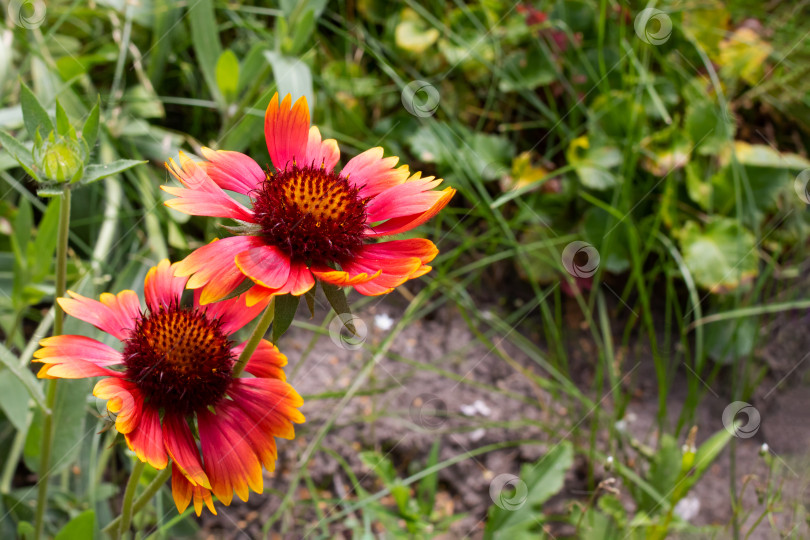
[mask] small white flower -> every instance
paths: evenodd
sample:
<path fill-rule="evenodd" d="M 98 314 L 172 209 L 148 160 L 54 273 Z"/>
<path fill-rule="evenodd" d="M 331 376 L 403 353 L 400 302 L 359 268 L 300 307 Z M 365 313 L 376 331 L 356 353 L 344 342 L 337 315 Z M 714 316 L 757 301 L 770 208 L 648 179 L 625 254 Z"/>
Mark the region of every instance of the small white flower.
<path fill-rule="evenodd" d="M 473 404 L 479 414 L 486 417 L 490 416 L 492 410 L 481 400 L 476 400 Z"/>
<path fill-rule="evenodd" d="M 689 521 L 697 516 L 701 506 L 698 498 L 694 496 L 687 496 L 679 501 L 674 508 L 674 513 L 685 521 Z"/>
<path fill-rule="evenodd" d="M 381 330 L 386 331 L 391 329 L 394 323 L 394 319 L 390 317 L 386 312 L 381 314 L 375 315 L 374 320 L 375 327 Z"/>
<path fill-rule="evenodd" d="M 469 433 L 469 437 L 471 441 L 476 442 L 483 438 L 486 434 L 486 430 L 483 428 L 479 428 Z"/>
<path fill-rule="evenodd" d="M 477 415 L 476 414 L 477 410 L 476 405 L 473 404 L 469 405 L 462 405 L 460 406 L 460 410 L 462 414 L 469 417 Z"/>

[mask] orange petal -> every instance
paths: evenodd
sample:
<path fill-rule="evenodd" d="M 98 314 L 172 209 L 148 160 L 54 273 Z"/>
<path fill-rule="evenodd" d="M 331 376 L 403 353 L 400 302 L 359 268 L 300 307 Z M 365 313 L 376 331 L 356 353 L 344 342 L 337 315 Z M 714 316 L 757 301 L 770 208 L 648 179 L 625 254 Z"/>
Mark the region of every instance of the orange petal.
<path fill-rule="evenodd" d="M 265 117 L 265 134 L 268 151 L 272 162 L 277 171 L 284 170 L 297 162 L 304 166 L 306 158 L 310 118 L 306 98 L 301 96 L 291 108 L 291 95 L 287 95 L 279 107 L 278 94 L 275 94 L 268 106 Z"/>

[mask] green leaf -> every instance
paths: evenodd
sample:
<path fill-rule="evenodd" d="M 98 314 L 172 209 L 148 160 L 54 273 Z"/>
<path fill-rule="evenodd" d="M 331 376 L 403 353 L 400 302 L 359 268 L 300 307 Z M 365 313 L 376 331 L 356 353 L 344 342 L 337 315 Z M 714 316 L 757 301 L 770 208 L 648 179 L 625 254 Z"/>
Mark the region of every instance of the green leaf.
<path fill-rule="evenodd" d="M 293 25 L 295 32 L 293 39 L 283 48 L 284 52 L 292 56 L 302 53 L 307 45 L 312 43 L 311 37 L 315 26 L 315 13 L 312 9 L 306 11 L 300 19 L 296 20 Z"/>
<path fill-rule="evenodd" d="M 22 108 L 25 127 L 28 132 L 31 139 L 35 138 L 38 130 L 44 136 L 54 130 L 54 126 L 47 112 L 30 88 L 25 83 L 21 83 L 21 88 L 20 103 Z"/>
<path fill-rule="evenodd" d="M 315 296 L 317 288 L 318 281 L 316 281 L 314 286 L 305 293 L 305 298 L 308 309 L 310 313 L 310 319 L 314 318 L 315 300 Z"/>
<path fill-rule="evenodd" d="M 33 244 L 34 250 L 33 266 L 30 268 L 32 276 L 34 282 L 42 281 L 50 272 L 52 266 L 54 253 L 57 241 L 57 234 L 59 219 L 60 206 L 59 201 L 51 201 L 43 216 L 37 229 L 36 237 Z"/>
<path fill-rule="evenodd" d="M 198 65 L 213 97 L 217 102 L 221 102 L 221 96 L 218 89 L 215 71 L 218 60 L 221 54 L 221 45 L 215 17 L 214 5 L 212 0 L 197 0 L 189 5 L 188 14 L 191 27 L 192 41 Z"/>
<path fill-rule="evenodd" d="M 279 94 L 282 98 L 287 94 L 291 94 L 293 101 L 302 96 L 306 97 L 310 108 L 313 108 L 314 98 L 314 93 L 312 75 L 309 66 L 297 58 L 290 57 L 274 51 L 265 51 L 264 54 L 271 66 Z"/>
<path fill-rule="evenodd" d="M 325 282 L 321 282 L 322 288 L 329 303 L 338 316 L 349 315 L 341 318 L 344 322 L 346 327 L 352 334 L 357 335 L 357 332 L 352 321 L 351 314 L 351 310 L 348 303 L 344 289 L 335 285 Z"/>
<path fill-rule="evenodd" d="M 97 528 L 95 514 L 94 510 L 86 510 L 72 519 L 55 535 L 54 540 L 69 540 L 81 538 L 86 539 L 93 539 L 97 534 Z"/>
<path fill-rule="evenodd" d="M 237 94 L 240 67 L 239 62 L 236 56 L 230 49 L 225 49 L 217 60 L 215 74 L 218 87 L 226 102 L 230 103 L 234 100 Z"/>
<path fill-rule="evenodd" d="M 80 450 L 82 438 L 89 435 L 85 426 L 85 410 L 87 397 L 91 392 L 94 381 L 89 379 L 58 380 L 57 398 L 53 411 L 53 424 L 54 428 L 52 453 L 54 457 L 51 470 L 52 474 L 63 470 L 73 463 Z M 38 472 L 39 466 L 39 456 L 42 433 L 41 425 L 43 421 L 41 411 L 37 410 L 25 442 L 24 455 L 25 462 L 29 469 Z"/>
<path fill-rule="evenodd" d="M 86 168 L 80 184 L 85 185 L 92 183 L 112 175 L 114 175 L 141 164 L 147 163 L 147 161 L 139 160 L 121 159 L 105 164 L 94 164 L 90 165 Z"/>
<path fill-rule="evenodd" d="M 11 237 L 12 248 L 18 261 L 23 268 L 28 268 L 27 247 L 31 237 L 33 226 L 33 215 L 31 205 L 27 199 L 21 198 L 14 222 L 14 233 Z"/>
<path fill-rule="evenodd" d="M 617 184 L 619 179 L 609 170 L 620 164 L 622 160 L 622 155 L 618 148 L 612 146 L 604 145 L 597 140 L 591 140 L 586 134 L 573 140 L 566 152 L 566 157 L 569 163 L 576 171 L 581 183 L 586 187 L 597 190 L 605 190 Z"/>
<path fill-rule="evenodd" d="M 27 390 L 29 395 L 34 399 L 39 407 L 45 408 L 44 397 L 40 384 L 34 375 L 26 369 L 20 367 L 19 359 L 4 346 L 0 344 L 0 362 L 8 368 L 18 381 L 20 381 Z"/>
<path fill-rule="evenodd" d="M 668 434 L 661 436 L 659 448 L 655 454 L 647 478 L 648 482 L 658 493 L 671 494 L 681 472 L 682 454 L 675 438 Z M 645 492 L 639 502 L 639 508 L 649 514 L 653 514 L 661 508 L 657 500 Z"/>
<path fill-rule="evenodd" d="M 24 431 L 27 427 L 27 421 L 29 394 L 26 388 L 18 382 L 15 378 L 8 375 L 5 370 L 0 370 L 0 409 L 2 409 L 8 419 L 18 431 Z"/>
<path fill-rule="evenodd" d="M 27 148 L 13 137 L 5 132 L 0 131 L 0 143 L 7 152 L 16 160 L 29 176 L 37 180 L 39 179 L 34 170 L 34 164 L 32 151 Z"/>
<path fill-rule="evenodd" d="M 685 262 L 698 285 L 715 293 L 728 292 L 753 279 L 758 274 L 758 257 L 754 235 L 733 219 L 718 218 L 708 224 L 703 231 L 694 221 L 687 222 L 681 233 L 680 243 Z"/>
<path fill-rule="evenodd" d="M 91 152 L 96 142 L 99 128 L 99 102 L 100 98 L 97 95 L 97 101 L 87 118 L 82 129 L 82 136 Z"/>
<path fill-rule="evenodd" d="M 484 535 L 484 539 L 513 538 L 516 532 L 525 530 L 527 526 L 537 523 L 538 517 L 538 507 L 559 491 L 563 487 L 566 471 L 573 465 L 573 450 L 570 442 L 564 441 L 556 446 L 545 456 L 533 465 L 528 464 L 522 465 L 520 477 L 516 482 L 522 483 L 522 488 L 515 489 L 515 495 L 510 496 L 502 490 L 493 494 L 491 485 L 491 495 L 500 498 L 501 504 L 495 504 L 490 507 Z"/>
<path fill-rule="evenodd" d="M 61 105 L 57 99 L 56 104 L 56 117 L 57 123 L 56 125 L 57 133 L 62 136 L 67 137 L 69 136 L 71 128 L 69 119 L 64 109 Z"/>
<path fill-rule="evenodd" d="M 293 320 L 300 300 L 300 296 L 294 296 L 290 294 L 276 296 L 274 302 L 274 315 L 272 329 L 272 336 L 271 341 L 276 344 L 279 339 L 289 328 Z"/>
<path fill-rule="evenodd" d="M 694 473 L 690 476 L 689 487 L 695 484 L 703 475 L 721 452 L 730 441 L 733 435 L 734 429 L 722 429 L 713 435 L 702 444 L 698 449 L 695 455 L 694 468 Z M 684 492 L 684 494 L 688 492 L 687 488 Z"/>

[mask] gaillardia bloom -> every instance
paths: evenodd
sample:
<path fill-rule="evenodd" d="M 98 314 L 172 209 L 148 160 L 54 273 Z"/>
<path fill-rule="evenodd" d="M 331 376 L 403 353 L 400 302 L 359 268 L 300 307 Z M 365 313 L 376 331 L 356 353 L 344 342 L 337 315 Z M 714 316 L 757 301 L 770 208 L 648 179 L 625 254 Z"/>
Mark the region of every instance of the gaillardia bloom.
<path fill-rule="evenodd" d="M 247 277 L 255 283 L 247 293 L 247 305 L 277 294 L 303 295 L 319 280 L 339 286 L 351 286 L 364 295 L 385 294 L 406 281 L 427 273 L 438 251 L 431 241 L 419 238 L 373 242 L 377 238 L 402 233 L 420 225 L 438 213 L 454 195 L 455 189 L 433 190 L 442 180 L 410 173 L 407 166 L 395 167 L 398 157 L 383 158 L 383 148 L 371 148 L 348 161 L 339 174 L 334 170 L 340 155 L 335 139 L 323 140 L 317 127 L 311 127 L 306 98 L 301 98 L 292 106 L 289 94 L 280 105 L 277 93 L 269 104 L 265 117 L 265 137 L 274 171 L 264 170 L 252 158 L 237 152 L 202 149 L 206 161 L 195 162 L 181 153 L 179 165 L 172 160 L 167 166 L 184 187 L 161 187 L 176 198 L 166 201 L 167 206 L 192 215 L 231 218 L 242 222 L 241 235 L 225 238 L 201 247 L 175 266 L 179 276 L 191 276 L 187 287 L 202 290 L 201 302 L 205 304 L 227 295 Z M 249 196 L 252 208 L 248 208 L 231 197 L 225 190 Z"/>
<path fill-rule="evenodd" d="M 232 376 L 233 365 L 246 344 L 235 345 L 229 337 L 260 313 L 266 302 L 247 307 L 242 296 L 200 308 L 197 297 L 190 308 L 180 304 L 187 278 L 175 277 L 167 259 L 147 273 L 144 289 L 148 309 L 143 312 L 136 292 L 126 290 L 117 294 L 102 293 L 100 302 L 69 292 L 70 297 L 57 299 L 66 313 L 91 324 L 122 341 L 122 352 L 87 336 L 67 335 L 44 338 L 34 360 L 45 364 L 37 375 L 42 378 L 69 378 L 106 377 L 95 384 L 94 395 L 107 401 L 107 410 L 117 414 L 114 425 L 140 460 L 163 470 L 172 459 L 172 493 L 178 509 L 182 513 L 192 500 L 198 516 L 204 503 L 215 514 L 211 493 L 228 506 L 235 492 L 244 501 L 251 490 L 262 492 L 262 465 L 272 472 L 277 454 L 274 437 L 294 438 L 293 424 L 305 421 L 298 408 L 304 401 L 286 381 L 282 369 L 287 359 L 270 342 L 262 340 L 244 369 L 254 377 L 237 378 Z M 199 435 L 200 452 L 192 425 Z"/>

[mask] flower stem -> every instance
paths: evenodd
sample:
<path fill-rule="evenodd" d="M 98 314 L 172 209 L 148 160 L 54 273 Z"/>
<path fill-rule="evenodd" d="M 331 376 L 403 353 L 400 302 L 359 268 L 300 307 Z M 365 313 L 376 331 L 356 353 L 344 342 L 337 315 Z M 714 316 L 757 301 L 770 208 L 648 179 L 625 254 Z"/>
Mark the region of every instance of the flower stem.
<path fill-rule="evenodd" d="M 246 345 L 233 368 L 232 377 L 238 377 L 244 369 L 247 363 L 263 338 L 274 318 L 274 297 L 268 305 L 254 329 Z"/>
<path fill-rule="evenodd" d="M 57 378 L 47 382 L 46 409 L 43 413 L 42 435 L 40 452 L 39 479 L 37 502 L 35 517 L 35 539 L 41 538 L 44 526 L 44 519 L 47 503 L 50 461 L 53 435 L 53 410 L 56 402 L 57 392 Z M 56 299 L 64 296 L 66 291 L 67 257 L 70 219 L 71 193 L 66 186 L 60 199 L 60 213 L 56 257 L 56 286 L 54 304 L 55 315 L 53 336 L 61 335 L 63 330 L 64 314 Z"/>
<path fill-rule="evenodd" d="M 165 469 L 159 471 L 157 475 L 149 485 L 145 489 L 141 495 L 136 499 L 132 505 L 132 516 L 136 515 L 152 498 L 171 476 L 171 469 L 168 465 Z M 114 536 L 115 535 L 123 516 L 119 516 L 110 522 L 102 531 L 103 532 Z"/>
<path fill-rule="evenodd" d="M 133 512 L 133 505 L 134 495 L 141 475 L 145 465 L 145 463 L 137 459 L 134 465 L 126 487 L 121 514 L 121 521 L 117 531 L 116 537 L 119 539 L 129 531 Z"/>

